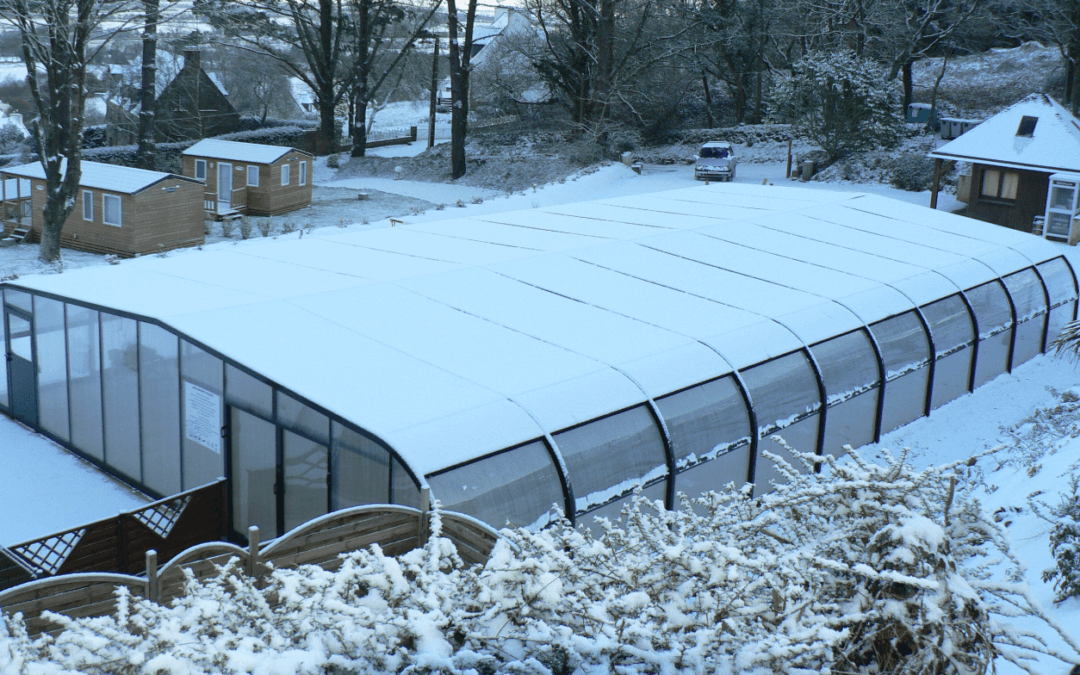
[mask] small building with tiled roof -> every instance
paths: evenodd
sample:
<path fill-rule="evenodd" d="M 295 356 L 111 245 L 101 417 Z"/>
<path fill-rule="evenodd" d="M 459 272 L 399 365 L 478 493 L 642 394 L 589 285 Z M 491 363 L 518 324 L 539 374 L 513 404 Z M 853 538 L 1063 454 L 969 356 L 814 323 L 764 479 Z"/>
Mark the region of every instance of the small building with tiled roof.
<path fill-rule="evenodd" d="M 236 214 L 245 214 L 263 216 L 276 215 L 301 208 L 310 204 L 312 196 L 311 172 L 313 155 L 296 148 L 211 139 L 205 139 L 182 152 L 183 175 L 205 182 L 204 208 L 218 218 Z"/>
<path fill-rule="evenodd" d="M 201 182 L 175 174 L 83 161 L 81 165 L 82 174 L 73 209 L 61 231 L 61 245 L 68 248 L 129 257 L 202 244 L 205 240 L 204 213 L 202 207 L 203 186 Z M 46 194 L 44 169 L 39 162 L 0 169 L 0 211 L 4 235 L 22 240 L 39 240 L 43 228 Z"/>
<path fill-rule="evenodd" d="M 1032 233 L 1035 217 L 1045 214 L 1050 176 L 1056 173 L 1080 173 L 1080 121 L 1047 94 L 1033 94 L 1023 99 L 955 139 L 931 152 L 927 155 L 934 159 L 939 172 L 943 164 L 951 162 L 971 163 L 971 175 L 959 185 L 958 196 L 963 202 L 967 186 L 967 216 Z M 932 201 L 936 203 L 936 184 Z"/>

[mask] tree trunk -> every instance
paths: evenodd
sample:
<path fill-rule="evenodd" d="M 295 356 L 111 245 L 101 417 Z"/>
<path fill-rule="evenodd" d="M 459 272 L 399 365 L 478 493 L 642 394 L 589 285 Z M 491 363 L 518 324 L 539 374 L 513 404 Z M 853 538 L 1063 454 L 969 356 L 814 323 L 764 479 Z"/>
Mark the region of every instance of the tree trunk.
<path fill-rule="evenodd" d="M 447 0 L 449 32 L 449 55 L 452 105 L 451 120 L 451 177 L 455 180 L 465 175 L 467 170 L 465 150 L 465 143 L 468 131 L 469 62 L 471 58 L 472 36 L 477 4 L 477 0 L 467 0 L 466 20 L 464 30 L 464 45 L 459 45 L 458 39 L 460 23 L 457 17 L 456 0 Z"/>
<path fill-rule="evenodd" d="M 352 142 L 353 146 L 351 152 L 351 157 L 364 157 L 366 153 L 367 131 L 367 107 L 368 103 L 366 97 L 363 92 L 366 92 L 366 81 L 359 90 L 356 99 L 356 106 L 353 124 Z"/>
<path fill-rule="evenodd" d="M 706 126 L 711 129 L 714 128 L 714 121 L 712 111 L 712 100 L 708 80 L 705 71 L 702 71 L 701 79 L 704 93 L 706 118 Z"/>
<path fill-rule="evenodd" d="M 614 67 L 614 0 L 599 0 L 596 34 L 596 75 L 594 79 L 594 108 L 592 121 L 594 125 L 601 122 L 606 115 L 613 84 L 612 80 Z"/>
<path fill-rule="evenodd" d="M 913 102 L 913 82 L 912 63 L 909 61 L 903 64 L 901 70 L 903 90 L 903 110 L 905 115 L 909 105 Z"/>
<path fill-rule="evenodd" d="M 160 19 L 159 0 L 143 0 L 145 19 L 145 23 L 142 38 L 142 60 L 139 121 L 136 162 L 138 168 L 152 170 L 156 168 L 155 156 L 156 152 L 155 124 L 156 108 L 156 77 L 157 25 Z"/>

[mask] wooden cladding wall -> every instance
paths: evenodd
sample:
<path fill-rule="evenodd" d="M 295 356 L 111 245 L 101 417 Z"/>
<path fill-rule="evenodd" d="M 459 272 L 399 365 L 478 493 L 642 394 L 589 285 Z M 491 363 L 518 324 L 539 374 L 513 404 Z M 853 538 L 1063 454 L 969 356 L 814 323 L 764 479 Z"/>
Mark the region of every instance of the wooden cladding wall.
<path fill-rule="evenodd" d="M 57 631 L 59 626 L 41 617 L 46 610 L 74 617 L 103 616 L 115 612 L 115 590 L 122 585 L 134 595 L 164 604 L 182 595 L 185 589 L 185 569 L 197 579 L 206 579 L 217 575 L 228 562 L 235 560 L 228 572 L 257 578 L 267 573 L 269 562 L 276 569 L 311 564 L 332 570 L 341 565 L 341 554 L 366 548 L 377 543 L 386 555 L 402 555 L 426 542 L 431 514 L 408 507 L 392 505 L 367 505 L 338 511 L 310 521 L 275 540 L 261 545 L 257 526 L 249 529 L 249 544 L 246 549 L 226 542 L 202 543 L 181 552 L 158 570 L 158 552 L 146 551 L 141 562 L 146 576 L 118 574 L 84 573 L 61 576 L 30 582 L 0 592 L 0 611 L 10 615 L 22 612 L 30 635 Z M 441 533 L 456 544 L 463 561 L 469 564 L 484 564 L 499 537 L 494 530 L 469 516 L 443 512 Z"/>
<path fill-rule="evenodd" d="M 10 551 L 25 568 L 30 569 L 37 578 L 85 572 L 136 573 L 143 569 L 145 553 L 153 548 L 169 558 L 196 544 L 224 539 L 226 532 L 226 504 L 225 483 L 221 480 L 110 518 L 10 547 Z M 5 576 L 0 572 L 0 589 L 10 587 L 15 583 L 4 583 Z"/>

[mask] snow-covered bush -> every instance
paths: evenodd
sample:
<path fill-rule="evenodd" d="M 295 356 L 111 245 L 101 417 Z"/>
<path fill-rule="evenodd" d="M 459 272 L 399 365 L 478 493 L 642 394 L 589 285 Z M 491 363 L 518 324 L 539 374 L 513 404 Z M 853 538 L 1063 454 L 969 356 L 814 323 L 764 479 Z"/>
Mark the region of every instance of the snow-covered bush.
<path fill-rule="evenodd" d="M 796 132 L 811 140 L 827 152 L 830 163 L 854 151 L 892 146 L 897 142 L 903 125 L 899 113 L 899 87 L 895 81 L 888 81 L 884 69 L 872 61 L 859 57 L 850 49 L 832 52 L 812 51 L 792 65 L 792 74 L 779 79 L 772 93 L 774 104 L 787 115 Z"/>
<path fill-rule="evenodd" d="M 53 615 L 65 630 L 59 636 L 28 640 L 18 620 L 0 628 L 0 666 L 19 672 L 27 663 L 52 663 L 52 673 L 144 673 L 301 672 L 496 675 L 767 673 L 981 673 L 999 655 L 1029 671 L 1026 654 L 1052 651 L 1038 634 L 1008 626 L 1007 617 L 1039 613 L 1023 586 L 995 582 L 990 575 L 1003 560 L 1011 566 L 1006 534 L 967 496 L 959 463 L 917 472 L 892 455 L 877 465 L 853 453 L 843 462 L 826 459 L 821 475 L 808 470 L 814 458 L 800 455 L 803 473 L 779 461 L 786 483 L 757 498 L 747 488 L 707 494 L 670 513 L 639 497 L 626 509 L 620 526 L 602 520 L 596 536 L 561 521 L 545 531 L 505 530 L 485 566 L 465 567 L 434 514 L 433 535 L 424 547 L 394 559 L 377 549 L 346 554 L 336 572 L 311 567 L 277 570 L 258 582 L 241 575 L 235 562 L 207 582 L 188 581 L 188 592 L 168 608 L 122 594 L 116 617 L 77 620 Z M 1043 623 L 1042 636 L 1058 629 Z"/>
<path fill-rule="evenodd" d="M 894 162 L 892 176 L 890 181 L 893 186 L 906 191 L 920 192 L 930 189 L 933 178 L 934 163 L 924 156 L 916 153 L 901 153 Z"/>
<path fill-rule="evenodd" d="M 1053 525 L 1050 537 L 1051 553 L 1055 560 L 1055 567 L 1044 571 L 1042 577 L 1045 582 L 1054 581 L 1055 601 L 1061 602 L 1071 597 L 1080 597 L 1080 474 L 1073 473 L 1070 479 L 1070 491 L 1062 495 L 1060 504 L 1051 511 L 1051 521 Z"/>

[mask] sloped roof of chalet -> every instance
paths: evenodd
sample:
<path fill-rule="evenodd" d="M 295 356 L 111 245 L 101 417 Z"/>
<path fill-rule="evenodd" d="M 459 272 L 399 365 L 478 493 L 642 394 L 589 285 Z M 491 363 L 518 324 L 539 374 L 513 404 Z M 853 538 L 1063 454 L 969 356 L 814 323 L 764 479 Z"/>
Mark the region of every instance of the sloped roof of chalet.
<path fill-rule="evenodd" d="M 169 173 L 101 163 L 83 160 L 81 164 L 82 173 L 79 187 L 98 189 L 128 194 L 135 194 L 165 180 L 173 179 L 201 183 L 201 181 L 191 178 Z M 44 180 L 45 174 L 43 166 L 37 162 L 12 167 L 4 167 L 0 172 L 16 176 Z"/>
<path fill-rule="evenodd" d="M 54 275 L 25 276 L 11 284 L 154 319 L 383 439 L 421 476 L 662 396 L 858 328 L 1061 255 L 1057 246 L 1032 235 L 878 196 L 790 187 L 719 184 L 659 193 L 386 228 L 346 231 L 330 228 L 306 237 L 251 241 L 163 258 L 151 256 Z"/>
<path fill-rule="evenodd" d="M 291 147 L 269 145 L 212 139 L 205 139 L 188 148 L 181 154 L 190 156 L 205 157 L 229 161 L 239 161 L 266 164 L 270 164 L 278 160 L 290 152 L 296 151 L 305 154 L 310 154 Z"/>
<path fill-rule="evenodd" d="M 181 55 L 176 55 L 159 50 L 156 60 L 155 97 L 159 99 L 167 87 L 173 82 L 185 65 L 185 58 Z M 109 66 L 110 72 L 128 79 L 133 86 L 138 86 L 141 76 L 141 59 L 134 59 L 128 64 L 113 64 Z M 131 100 L 118 96 L 112 98 L 113 102 L 132 112 L 139 112 L 142 105 L 136 94 L 136 98 Z M 219 74 L 202 68 L 207 77 L 226 99 L 229 95 Z"/>
<path fill-rule="evenodd" d="M 1041 93 L 1028 96 L 950 142 L 929 153 L 929 157 L 980 163 L 1011 168 L 1052 172 L 1063 171 L 1080 172 L 1080 121 L 1049 96 Z M 1038 118 L 1031 136 L 1018 135 L 1021 120 L 1026 117 Z"/>

